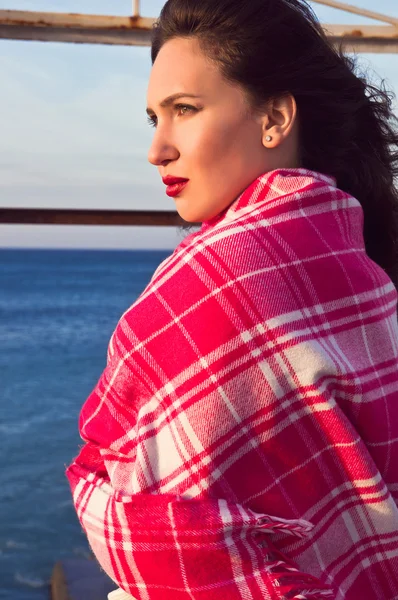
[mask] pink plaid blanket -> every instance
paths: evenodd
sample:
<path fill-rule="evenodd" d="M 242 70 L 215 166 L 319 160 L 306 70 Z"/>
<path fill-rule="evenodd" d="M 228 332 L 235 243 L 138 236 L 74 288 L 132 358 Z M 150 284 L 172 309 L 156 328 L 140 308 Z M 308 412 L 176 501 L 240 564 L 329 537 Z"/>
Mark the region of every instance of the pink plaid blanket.
<path fill-rule="evenodd" d="M 156 271 L 149 285 L 121 318 L 109 344 L 107 366 L 80 413 L 80 432 L 86 443 L 67 471 L 79 520 L 103 569 L 122 589 L 141 600 L 240 600 L 279 599 L 392 600 L 398 598 L 398 356 L 397 294 L 387 274 L 366 256 L 363 239 L 363 214 L 359 202 L 337 188 L 331 178 L 304 170 L 278 170 L 259 177 L 228 209 L 187 237 Z"/>

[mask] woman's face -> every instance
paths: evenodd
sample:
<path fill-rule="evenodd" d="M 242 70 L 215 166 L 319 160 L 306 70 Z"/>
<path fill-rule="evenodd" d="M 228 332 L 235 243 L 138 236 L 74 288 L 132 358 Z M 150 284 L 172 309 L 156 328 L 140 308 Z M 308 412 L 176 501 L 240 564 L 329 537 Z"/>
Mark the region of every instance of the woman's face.
<path fill-rule="evenodd" d="M 158 167 L 161 178 L 171 177 L 189 180 L 185 185 L 170 185 L 166 192 L 174 198 L 177 211 L 183 219 L 189 222 L 202 222 L 215 217 L 226 208 L 260 175 L 270 169 L 267 159 L 267 150 L 263 144 L 262 119 L 250 109 L 246 96 L 240 87 L 224 80 L 218 68 L 204 56 L 196 39 L 177 38 L 167 42 L 161 49 L 153 66 L 148 87 L 148 113 L 156 128 L 148 157 L 150 162 Z"/>

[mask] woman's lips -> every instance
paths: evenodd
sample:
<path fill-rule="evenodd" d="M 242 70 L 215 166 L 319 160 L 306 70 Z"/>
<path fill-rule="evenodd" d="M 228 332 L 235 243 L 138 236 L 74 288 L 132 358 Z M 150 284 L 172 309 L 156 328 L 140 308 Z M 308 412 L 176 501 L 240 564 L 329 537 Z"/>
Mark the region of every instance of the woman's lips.
<path fill-rule="evenodd" d="M 166 190 L 166 194 L 170 197 L 174 197 L 180 194 L 184 188 L 185 188 L 189 181 L 190 180 L 186 180 L 184 181 L 178 182 L 173 184 L 167 185 Z"/>

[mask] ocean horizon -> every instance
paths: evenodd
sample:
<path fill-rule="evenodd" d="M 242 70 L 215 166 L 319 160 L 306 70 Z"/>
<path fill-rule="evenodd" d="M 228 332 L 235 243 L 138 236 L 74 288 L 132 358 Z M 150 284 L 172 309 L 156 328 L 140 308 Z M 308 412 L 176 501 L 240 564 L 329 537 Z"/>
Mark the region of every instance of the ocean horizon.
<path fill-rule="evenodd" d="M 1 341 L 0 368 L 2 375 L 0 430 L 3 451 L 2 482 L 0 489 L 0 600 L 48 600 L 50 577 L 54 565 L 58 560 L 90 556 L 89 548 L 75 513 L 64 471 L 82 444 L 77 427 L 80 408 L 96 383 L 105 365 L 108 341 L 121 315 L 138 298 L 158 266 L 173 250 L 123 250 L 20 248 L 0 248 L 0 337 Z"/>

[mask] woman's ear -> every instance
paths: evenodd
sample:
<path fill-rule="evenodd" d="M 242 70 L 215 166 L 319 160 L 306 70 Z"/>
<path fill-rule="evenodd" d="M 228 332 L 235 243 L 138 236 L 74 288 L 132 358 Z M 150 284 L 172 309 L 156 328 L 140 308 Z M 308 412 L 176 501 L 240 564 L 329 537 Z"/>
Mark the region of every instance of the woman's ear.
<path fill-rule="evenodd" d="M 262 119 L 262 143 L 267 148 L 276 148 L 288 137 L 296 121 L 297 115 L 297 105 L 294 97 L 290 94 L 269 100 L 267 107 Z"/>

